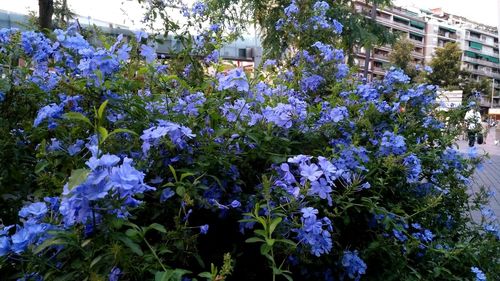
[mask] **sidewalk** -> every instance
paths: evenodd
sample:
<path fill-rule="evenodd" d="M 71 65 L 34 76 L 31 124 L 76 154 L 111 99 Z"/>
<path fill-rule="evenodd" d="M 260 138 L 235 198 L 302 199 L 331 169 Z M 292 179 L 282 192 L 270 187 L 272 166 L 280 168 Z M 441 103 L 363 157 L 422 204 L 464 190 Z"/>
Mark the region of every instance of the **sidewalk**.
<path fill-rule="evenodd" d="M 473 192 L 477 192 L 482 185 L 487 191 L 494 193 L 490 200 L 489 206 L 494 212 L 498 220 L 500 217 L 500 144 L 497 146 L 494 145 L 495 135 L 495 128 L 491 128 L 486 140 L 486 144 L 479 145 L 476 143 L 476 147 L 479 155 L 488 154 L 489 158 L 484 161 L 482 168 L 477 169 L 473 178 L 473 184 L 471 188 Z M 458 143 L 461 152 L 467 153 L 469 149 L 468 142 L 464 140 L 460 140 Z M 472 217 L 476 217 L 475 213 Z"/>

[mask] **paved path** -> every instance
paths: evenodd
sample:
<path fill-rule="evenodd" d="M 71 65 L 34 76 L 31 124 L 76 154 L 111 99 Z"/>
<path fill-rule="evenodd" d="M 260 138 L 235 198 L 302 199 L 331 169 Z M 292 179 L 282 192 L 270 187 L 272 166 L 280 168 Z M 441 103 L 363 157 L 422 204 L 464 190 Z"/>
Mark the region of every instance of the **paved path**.
<path fill-rule="evenodd" d="M 488 154 L 490 158 L 485 160 L 481 168 L 477 169 L 473 178 L 472 192 L 477 192 L 481 186 L 482 186 L 494 194 L 490 199 L 489 203 L 489 207 L 493 210 L 496 215 L 497 219 L 500 218 L 500 144 L 496 145 L 494 144 L 495 138 L 495 128 L 491 128 L 486 140 L 486 143 L 481 145 L 476 144 L 477 149 L 479 154 Z M 461 141 L 458 142 L 461 151 L 466 152 L 469 150 L 467 141 Z M 473 214 L 475 220 L 479 214 Z M 500 139 L 500 131 L 499 133 L 498 139 Z"/>

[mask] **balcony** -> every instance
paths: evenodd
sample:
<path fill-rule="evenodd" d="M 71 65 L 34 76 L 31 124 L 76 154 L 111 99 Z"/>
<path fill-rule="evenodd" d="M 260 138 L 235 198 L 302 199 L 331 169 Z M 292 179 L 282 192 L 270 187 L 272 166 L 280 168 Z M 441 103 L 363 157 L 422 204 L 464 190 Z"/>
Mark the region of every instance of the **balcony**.
<path fill-rule="evenodd" d="M 450 33 L 438 32 L 438 36 L 444 37 L 444 38 L 456 41 L 458 37 L 457 34 L 453 33 Z"/>
<path fill-rule="evenodd" d="M 465 38 L 467 40 L 479 42 L 483 43 L 487 45 L 497 47 L 497 49 L 499 45 L 498 42 L 494 42 L 488 41 L 484 38 L 475 37 L 475 36 L 466 35 Z"/>
<path fill-rule="evenodd" d="M 484 60 L 482 60 L 474 58 L 469 57 L 464 55 L 463 57 L 463 61 L 476 64 L 492 67 L 498 68 L 500 65 L 496 63 Z"/>
<path fill-rule="evenodd" d="M 483 70 L 479 69 L 466 68 L 463 70 L 465 70 L 474 74 L 476 74 L 482 76 L 486 76 L 491 78 L 500 79 L 500 73 L 499 73 L 488 71 Z"/>

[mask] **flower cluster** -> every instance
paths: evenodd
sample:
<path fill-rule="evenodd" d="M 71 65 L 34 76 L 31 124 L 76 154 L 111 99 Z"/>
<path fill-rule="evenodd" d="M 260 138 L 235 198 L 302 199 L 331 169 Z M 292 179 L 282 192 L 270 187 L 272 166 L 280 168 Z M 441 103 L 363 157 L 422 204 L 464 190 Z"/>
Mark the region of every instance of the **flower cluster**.
<path fill-rule="evenodd" d="M 297 238 L 300 242 L 304 243 L 310 247 L 310 252 L 314 255 L 318 257 L 331 251 L 333 244 L 331 236 L 333 229 L 331 222 L 326 216 L 321 219 L 317 219 L 318 210 L 311 207 L 301 208 L 302 217 L 301 218 L 302 223 L 302 227 L 295 230 L 297 233 Z"/>

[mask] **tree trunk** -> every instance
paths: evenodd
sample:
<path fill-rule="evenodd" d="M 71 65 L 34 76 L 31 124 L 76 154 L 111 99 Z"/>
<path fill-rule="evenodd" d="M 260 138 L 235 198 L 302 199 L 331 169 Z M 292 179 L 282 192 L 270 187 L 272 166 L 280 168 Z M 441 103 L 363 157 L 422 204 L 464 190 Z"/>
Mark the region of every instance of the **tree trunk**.
<path fill-rule="evenodd" d="M 368 81 L 368 75 L 369 65 L 371 57 L 371 47 L 366 47 L 365 58 L 364 71 L 364 75 L 365 81 Z M 376 1 L 373 1 L 372 4 L 371 14 L 371 18 L 375 23 L 376 19 L 376 15 L 377 5 Z M 372 75 L 373 77 L 373 72 Z"/>
<path fill-rule="evenodd" d="M 53 0 L 39 0 L 39 21 L 40 29 L 51 29 L 52 27 L 52 18 L 54 11 L 54 9 Z"/>

